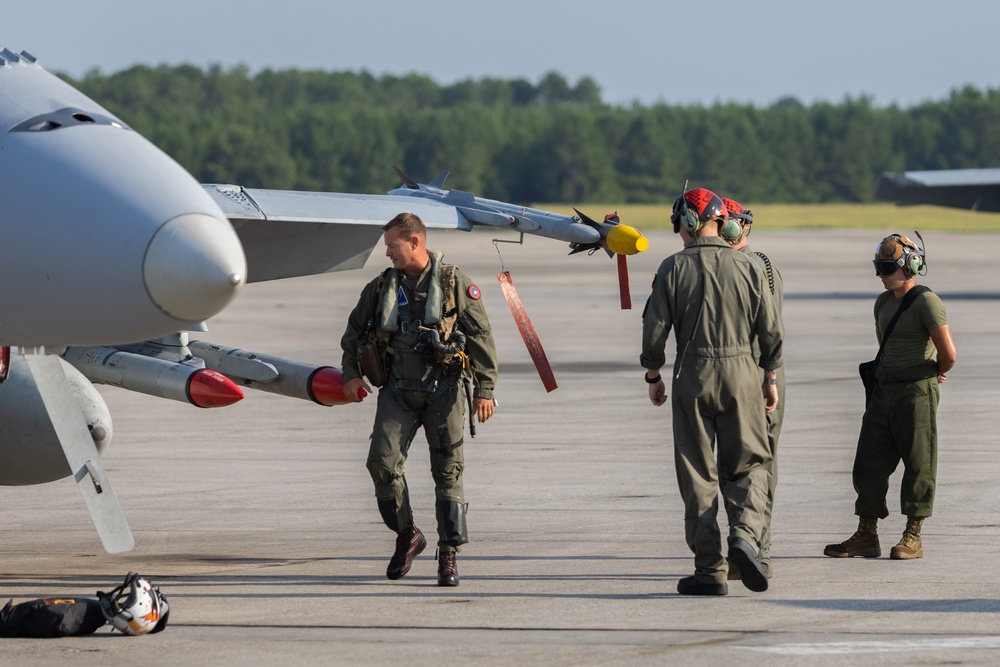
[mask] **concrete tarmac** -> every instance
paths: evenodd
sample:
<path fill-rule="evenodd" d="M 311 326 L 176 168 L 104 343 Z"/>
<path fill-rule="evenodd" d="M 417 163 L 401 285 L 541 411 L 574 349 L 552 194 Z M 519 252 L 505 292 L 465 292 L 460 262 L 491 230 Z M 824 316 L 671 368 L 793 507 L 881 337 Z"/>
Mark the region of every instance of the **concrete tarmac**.
<path fill-rule="evenodd" d="M 694 570 L 683 538 L 683 512 L 673 471 L 669 406 L 652 407 L 638 362 L 642 309 L 656 265 L 680 245 L 672 233 L 652 233 L 650 251 L 630 259 L 633 311 L 619 311 L 615 266 L 604 254 L 567 257 L 564 244 L 537 238 L 493 249 L 490 233 L 432 233 L 430 243 L 477 281 L 491 315 L 501 359 L 498 413 L 466 445 L 470 540 L 460 557 L 461 586 L 435 586 L 433 489 L 422 435 L 414 443 L 407 472 L 418 524 L 433 542 L 404 579 L 390 582 L 383 574 L 395 537 L 380 522 L 365 462 L 375 402 L 327 408 L 255 391 L 231 408 L 206 410 L 113 388 L 101 388 L 115 419 L 114 441 L 103 459 L 136 537 L 136 549 L 114 557 L 103 552 L 78 491 L 70 479 L 36 487 L 0 488 L 5 517 L 0 552 L 0 596 L 21 600 L 51 595 L 82 596 L 117 585 L 127 571 L 138 571 L 162 587 L 173 609 L 165 633 L 131 639 L 104 631 L 80 639 L 0 641 L 0 662 L 11 665 L 201 664 L 206 665 L 596 665 L 997 664 L 1000 660 L 1000 590 L 994 562 L 1000 540 L 996 391 L 1000 288 L 996 277 L 997 235 L 926 233 L 930 274 L 921 280 L 944 298 L 960 359 L 941 392 L 939 483 L 935 514 L 924 526 L 924 559 L 892 562 L 887 556 L 906 523 L 898 511 L 899 471 L 889 484 L 890 517 L 881 523 L 882 559 L 833 559 L 822 556 L 823 545 L 847 538 L 856 528 L 850 473 L 864 398 L 856 366 L 877 352 L 871 309 L 881 286 L 870 264 L 876 243 L 889 231 L 754 231 L 750 245 L 768 254 L 785 280 L 787 411 L 779 449 L 780 481 L 774 514 L 773 581 L 763 594 L 731 581 L 729 597 L 708 599 L 677 596 L 676 581 Z M 340 365 L 339 338 L 362 285 L 387 265 L 379 246 L 363 271 L 250 285 L 199 339 L 313 362 Z M 546 394 L 499 291 L 501 255 L 550 359 L 560 388 Z"/>

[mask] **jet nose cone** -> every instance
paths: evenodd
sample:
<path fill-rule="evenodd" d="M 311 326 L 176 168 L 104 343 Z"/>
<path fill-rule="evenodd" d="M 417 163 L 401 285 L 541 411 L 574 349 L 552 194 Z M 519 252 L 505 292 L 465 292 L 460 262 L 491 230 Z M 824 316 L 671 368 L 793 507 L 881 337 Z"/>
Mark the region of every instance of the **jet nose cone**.
<path fill-rule="evenodd" d="M 203 321 L 218 313 L 232 300 L 246 279 L 246 260 L 237 236 L 228 223 L 203 213 L 190 213 L 173 218 L 159 228 L 148 245 L 143 262 L 143 276 L 146 289 L 155 305 L 171 317 L 188 322 Z"/>

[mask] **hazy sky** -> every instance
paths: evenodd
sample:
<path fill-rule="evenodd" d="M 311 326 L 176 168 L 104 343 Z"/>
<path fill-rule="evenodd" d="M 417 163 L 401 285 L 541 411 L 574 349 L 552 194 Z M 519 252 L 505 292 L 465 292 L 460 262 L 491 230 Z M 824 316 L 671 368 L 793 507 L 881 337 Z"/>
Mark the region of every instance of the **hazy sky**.
<path fill-rule="evenodd" d="M 137 64 L 247 65 L 255 72 L 264 68 L 285 69 L 366 70 L 374 74 L 419 72 L 445 84 L 467 78 L 524 78 L 535 83 L 547 72 L 557 71 L 573 83 L 585 75 L 594 78 L 607 102 L 678 103 L 750 102 L 765 106 L 789 94 L 807 103 L 868 95 L 879 105 L 907 105 L 945 97 L 954 89 L 969 83 L 981 89 L 1000 87 L 1000 2 L 993 0 L 756 0 L 496 0 L 354 0 L 171 0 L 166 2 L 93 0 L 12 0 L 0 9 L 0 46 L 33 54 L 46 68 L 79 76 L 95 66 L 107 74 Z"/>

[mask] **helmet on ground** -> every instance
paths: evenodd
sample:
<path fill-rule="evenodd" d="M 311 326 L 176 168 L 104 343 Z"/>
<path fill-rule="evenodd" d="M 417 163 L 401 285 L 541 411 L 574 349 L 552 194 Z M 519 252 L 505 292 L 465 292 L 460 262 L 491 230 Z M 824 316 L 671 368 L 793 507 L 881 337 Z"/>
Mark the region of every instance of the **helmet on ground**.
<path fill-rule="evenodd" d="M 923 251 L 917 245 L 904 235 L 898 234 L 891 234 L 883 239 L 876 248 L 873 262 L 877 275 L 883 276 L 890 275 L 899 269 L 903 269 L 905 276 L 910 277 L 919 273 L 924 269 L 926 264 Z"/>
<path fill-rule="evenodd" d="M 98 592 L 97 594 L 105 619 L 125 635 L 140 635 L 162 631 L 168 622 L 169 607 L 165 596 L 147 580 L 135 573 L 129 573 L 122 584 L 108 593 Z"/>
<path fill-rule="evenodd" d="M 671 216 L 674 232 L 678 233 L 681 226 L 687 231 L 693 234 L 709 221 L 720 219 L 724 220 L 727 216 L 727 210 L 721 198 L 711 191 L 704 188 L 695 188 L 686 192 L 675 200 Z"/>
<path fill-rule="evenodd" d="M 726 223 L 720 228 L 720 234 L 723 238 L 732 243 L 737 243 L 742 239 L 744 235 L 749 233 L 753 220 L 752 212 L 748 209 L 744 209 L 739 203 L 734 200 L 727 198 L 722 198 L 722 201 L 727 210 L 728 216 Z"/>

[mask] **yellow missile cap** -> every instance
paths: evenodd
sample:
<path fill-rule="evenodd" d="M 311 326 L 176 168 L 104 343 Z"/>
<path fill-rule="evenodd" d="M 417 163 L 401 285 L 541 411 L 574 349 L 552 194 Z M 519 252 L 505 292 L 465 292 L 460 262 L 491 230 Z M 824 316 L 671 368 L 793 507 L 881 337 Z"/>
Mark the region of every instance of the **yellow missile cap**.
<path fill-rule="evenodd" d="M 624 255 L 630 255 L 642 252 L 648 249 L 649 245 L 648 239 L 643 236 L 638 230 L 630 226 L 620 224 L 612 227 L 608 232 L 606 239 L 608 248 L 614 253 Z"/>

